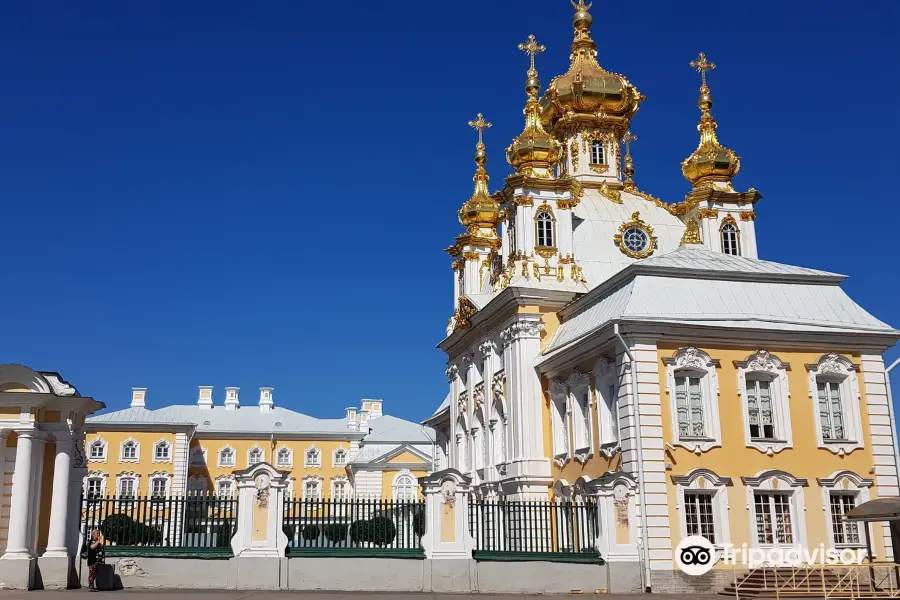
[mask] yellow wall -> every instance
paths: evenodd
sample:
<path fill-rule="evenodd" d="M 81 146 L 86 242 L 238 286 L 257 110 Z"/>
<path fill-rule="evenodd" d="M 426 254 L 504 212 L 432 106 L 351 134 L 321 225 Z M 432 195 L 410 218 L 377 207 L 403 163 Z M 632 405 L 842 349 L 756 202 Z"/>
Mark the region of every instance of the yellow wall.
<path fill-rule="evenodd" d="M 769 347 L 764 348 L 791 366 L 788 371 L 790 415 L 793 446 L 770 457 L 756 449 L 746 447 L 746 440 L 742 400 L 738 394 L 738 372 L 733 361 L 742 361 L 758 349 L 740 350 L 711 347 L 698 347 L 720 363 L 717 372 L 720 389 L 718 400 L 722 445 L 698 456 L 681 447 L 666 451 L 665 460 L 672 463 L 672 470 L 667 473 L 668 496 L 673 546 L 680 541 L 681 513 L 676 509 L 677 497 L 670 475 L 682 475 L 698 467 L 710 469 L 718 475 L 731 477 L 733 484 L 728 490 L 730 535 L 733 545 L 751 544 L 755 530 L 747 504 L 746 488 L 741 481 L 740 476 L 752 476 L 767 469 L 779 469 L 799 478 L 807 478 L 810 485 L 802 490 L 806 507 L 805 515 L 808 545 L 815 548 L 821 543 L 828 546 L 829 538 L 821 488 L 815 478 L 828 477 L 837 470 L 849 470 L 864 478 L 875 479 L 870 470 L 874 464 L 871 449 L 870 432 L 863 374 L 859 373 L 861 401 L 860 412 L 865 447 L 842 457 L 817 447 L 816 421 L 805 365 L 816 363 L 822 355 L 834 351 L 798 352 Z M 664 443 L 673 441 L 672 402 L 666 390 L 666 367 L 661 358 L 671 357 L 681 345 L 659 344 L 659 369 Z M 879 526 L 874 537 L 876 555 L 883 556 L 883 542 Z M 855 364 L 859 364 L 859 354 L 842 353 Z M 872 500 L 877 496 L 875 485 L 868 489 Z"/>
<path fill-rule="evenodd" d="M 148 495 L 150 491 L 149 475 L 156 472 L 165 472 L 174 476 L 175 433 L 158 431 L 154 432 L 128 432 L 107 431 L 99 433 L 90 433 L 86 435 L 85 450 L 88 457 L 88 471 L 100 471 L 108 474 L 107 487 L 107 494 L 111 495 L 115 494 L 116 476 L 123 472 L 133 472 L 139 475 L 139 495 Z M 131 437 L 140 444 L 138 458 L 138 462 L 121 462 L 121 444 Z M 107 458 L 106 462 L 91 461 L 89 457 L 89 445 L 100 436 L 107 444 Z M 171 445 L 170 458 L 169 462 L 153 462 L 154 444 L 165 438 Z"/>
<path fill-rule="evenodd" d="M 38 538 L 37 549 L 46 548 L 49 530 L 52 495 L 53 478 L 55 467 L 56 442 L 49 442 L 45 444 L 39 501 L 40 507 L 38 529 Z"/>
<path fill-rule="evenodd" d="M 389 499 L 393 498 L 393 483 L 400 471 L 399 469 L 397 470 L 385 470 L 382 474 L 382 499 Z M 427 469 L 423 468 L 422 470 L 410 470 L 410 473 L 416 481 L 419 477 L 427 476 Z M 421 488 L 419 491 L 419 496 L 421 496 Z M 421 462 L 417 458 L 415 462 Z"/>

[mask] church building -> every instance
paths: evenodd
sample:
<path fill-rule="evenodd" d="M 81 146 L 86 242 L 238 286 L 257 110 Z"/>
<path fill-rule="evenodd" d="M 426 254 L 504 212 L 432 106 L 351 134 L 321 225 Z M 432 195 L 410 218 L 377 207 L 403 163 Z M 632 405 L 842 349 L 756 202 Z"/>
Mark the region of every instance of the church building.
<path fill-rule="evenodd" d="M 542 90 L 535 61 L 545 49 L 532 35 L 519 46 L 529 61 L 525 86 L 524 128 L 504 152 L 513 170 L 497 192 L 490 192 L 484 131 L 492 125 L 481 115 L 469 123 L 478 132 L 474 193 L 457 212 L 464 230 L 451 246 L 454 311 L 440 348 L 447 354 L 448 396 L 427 423 L 437 429 L 439 468 L 453 467 L 470 476 L 480 495 L 514 500 L 595 499 L 600 507 L 600 554 L 619 571 L 630 567 L 643 588 L 661 589 L 682 575 L 675 570 L 673 551 L 685 536 L 702 535 L 719 547 L 864 547 L 863 525 L 844 521 L 843 514 L 868 499 L 898 495 L 897 443 L 882 354 L 900 339 L 900 332 L 867 312 L 841 289 L 844 275 L 760 259 L 756 240 L 757 214 L 765 227 L 766 205 L 759 190 L 734 186 L 741 159 L 720 141 L 709 78 L 715 66 L 703 52 L 690 65 L 700 74 L 698 144 L 681 164 L 688 191 L 683 201 L 667 201 L 639 188 L 631 152 L 631 124 L 645 98 L 628 79 L 599 65 L 589 6 L 578 0 L 569 68 Z M 871 524 L 874 554 L 881 560 L 893 556 L 887 527 Z"/>

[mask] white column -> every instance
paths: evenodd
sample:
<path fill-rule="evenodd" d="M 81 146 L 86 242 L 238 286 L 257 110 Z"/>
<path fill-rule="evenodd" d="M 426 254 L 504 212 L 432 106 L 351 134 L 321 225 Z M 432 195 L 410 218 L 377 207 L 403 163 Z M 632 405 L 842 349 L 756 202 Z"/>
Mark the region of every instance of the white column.
<path fill-rule="evenodd" d="M 30 430 L 17 431 L 16 458 L 14 471 L 7 547 L 2 559 L 28 559 L 33 557 L 28 547 L 28 533 L 31 513 L 30 492 L 32 481 L 32 468 L 33 438 L 34 432 Z"/>
<path fill-rule="evenodd" d="M 43 556 L 54 557 L 67 557 L 67 531 L 69 500 L 69 492 L 71 461 L 71 441 L 67 439 L 58 439 L 56 443 L 56 451 L 52 487 L 52 498 L 47 548 Z"/>

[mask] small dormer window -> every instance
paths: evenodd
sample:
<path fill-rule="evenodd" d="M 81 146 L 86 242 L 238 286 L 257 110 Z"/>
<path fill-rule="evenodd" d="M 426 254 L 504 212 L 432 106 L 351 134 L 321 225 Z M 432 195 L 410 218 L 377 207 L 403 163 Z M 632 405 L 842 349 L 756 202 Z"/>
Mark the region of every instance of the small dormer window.
<path fill-rule="evenodd" d="M 591 147 L 591 164 L 599 165 L 606 164 L 605 149 L 604 142 L 601 140 L 593 140 Z"/>
<path fill-rule="evenodd" d="M 548 247 L 554 247 L 553 217 L 549 212 L 543 211 L 536 216 L 537 238 L 537 246 Z"/>

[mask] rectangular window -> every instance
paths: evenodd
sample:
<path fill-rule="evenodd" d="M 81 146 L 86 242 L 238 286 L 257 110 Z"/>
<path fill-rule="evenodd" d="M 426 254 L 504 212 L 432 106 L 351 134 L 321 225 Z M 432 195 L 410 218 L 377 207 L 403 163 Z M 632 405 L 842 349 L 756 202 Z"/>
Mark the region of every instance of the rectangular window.
<path fill-rule="evenodd" d="M 135 479 L 122 479 L 119 483 L 119 499 L 133 499 L 135 496 Z"/>
<path fill-rule="evenodd" d="M 169 460 L 169 446 L 166 444 L 160 444 L 156 446 L 155 452 L 157 460 Z"/>
<path fill-rule="evenodd" d="M 218 481 L 216 491 L 218 497 L 225 498 L 230 498 L 232 495 L 232 485 L 231 481 L 226 480 L 224 481 Z"/>
<path fill-rule="evenodd" d="M 87 489 L 86 494 L 88 499 L 96 499 L 101 497 L 102 493 L 102 479 L 98 478 L 89 478 L 87 484 Z"/>
<path fill-rule="evenodd" d="M 605 150 L 603 141 L 599 140 L 593 140 L 591 148 L 591 163 L 596 165 L 605 164 Z"/>
<path fill-rule="evenodd" d="M 713 509 L 713 494 L 706 492 L 684 492 L 685 509 L 684 513 L 686 534 L 689 536 L 696 535 L 702 536 L 712 543 L 716 543 L 714 516 Z"/>
<path fill-rule="evenodd" d="M 792 519 L 789 495 L 784 493 L 754 492 L 754 505 L 757 529 L 758 543 L 772 545 L 793 543 Z"/>
<path fill-rule="evenodd" d="M 818 381 L 818 402 L 821 426 L 824 440 L 846 440 L 840 384 L 833 381 Z"/>
<path fill-rule="evenodd" d="M 696 437 L 700 438 L 705 437 L 705 432 L 702 395 L 700 378 L 693 376 L 675 376 L 676 390 L 676 400 L 679 430 L 679 439 Z"/>
<path fill-rule="evenodd" d="M 577 413 L 576 449 L 590 449 L 592 445 L 591 433 L 591 413 L 589 392 L 585 391 L 577 395 L 576 400 Z"/>
<path fill-rule="evenodd" d="M 304 499 L 309 500 L 318 500 L 319 496 L 318 489 L 319 491 L 318 483 L 314 481 L 309 481 L 304 484 Z"/>
<path fill-rule="evenodd" d="M 568 417 L 565 398 L 553 399 L 551 408 L 553 419 L 553 448 L 554 456 L 558 457 L 568 455 L 569 451 L 569 442 Z"/>
<path fill-rule="evenodd" d="M 103 459 L 105 454 L 105 445 L 99 442 L 91 443 L 90 450 L 90 459 Z"/>
<path fill-rule="evenodd" d="M 334 482 L 333 498 L 339 501 L 348 499 L 347 488 L 347 483 L 342 481 Z"/>
<path fill-rule="evenodd" d="M 166 494 L 166 480 L 161 478 L 156 478 L 151 481 L 151 497 L 156 499 L 160 498 L 164 498 Z"/>
<path fill-rule="evenodd" d="M 844 518 L 847 512 L 856 507 L 856 494 L 843 492 L 830 492 L 831 521 L 834 543 L 836 545 L 858 545 L 860 542 L 858 523 L 845 521 Z"/>
<path fill-rule="evenodd" d="M 746 382 L 748 417 L 751 439 L 768 440 L 776 440 L 776 434 L 774 422 L 774 413 L 770 381 L 761 379 L 752 379 L 748 378 Z"/>

